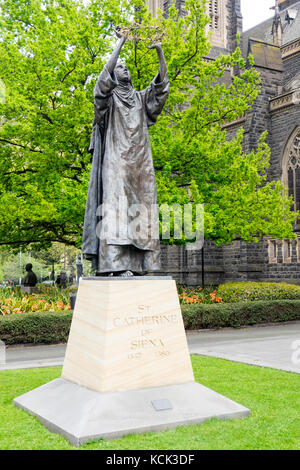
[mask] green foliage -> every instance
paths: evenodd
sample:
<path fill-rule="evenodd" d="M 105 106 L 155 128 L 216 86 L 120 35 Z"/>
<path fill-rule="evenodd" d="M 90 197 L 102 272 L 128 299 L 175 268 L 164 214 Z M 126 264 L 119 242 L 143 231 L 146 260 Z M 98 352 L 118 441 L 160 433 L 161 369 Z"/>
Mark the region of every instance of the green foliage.
<path fill-rule="evenodd" d="M 205 237 L 219 244 L 230 242 L 238 236 L 249 242 L 265 235 L 281 238 L 293 238 L 292 223 L 296 216 L 290 211 L 291 203 L 281 182 L 266 182 L 270 153 L 263 134 L 256 151 L 246 154 L 242 150 L 243 131 L 239 132 L 236 138 L 229 142 L 222 128 L 224 123 L 233 120 L 247 111 L 259 93 L 259 74 L 251 67 L 247 69 L 239 48 L 231 55 L 220 56 L 214 61 L 206 59 L 210 46 L 205 30 L 208 21 L 204 0 L 186 0 L 186 16 L 179 17 L 175 6 L 171 6 L 168 18 L 159 17 L 154 20 L 142 0 L 92 0 L 88 2 L 77 0 L 0 0 L 0 76 L 6 87 L 6 97 L 0 101 L 0 243 L 18 246 L 31 241 L 44 246 L 54 241 L 80 246 L 90 167 L 90 156 L 87 151 L 90 137 L 93 111 L 93 89 L 96 79 L 115 43 L 112 23 L 128 25 L 134 17 L 144 25 L 156 25 L 165 31 L 163 46 L 170 76 L 171 90 L 165 110 L 151 130 L 151 143 L 156 171 L 159 203 L 182 205 L 191 201 L 205 205 Z M 148 85 L 158 71 L 156 52 L 148 49 L 145 42 L 128 41 L 122 52 L 131 72 L 135 88 L 141 89 Z M 229 86 L 225 86 L 222 79 L 229 69 L 240 70 Z M 175 240 L 171 233 L 170 243 L 184 243 L 184 239 Z"/>
<path fill-rule="evenodd" d="M 68 311 L 61 311 L 59 312 L 45 312 L 25 313 L 13 315 L 0 316 L 0 337 L 7 345 L 12 344 L 44 343 L 47 344 L 63 342 L 67 342 L 72 316 L 72 312 Z"/>
<path fill-rule="evenodd" d="M 20 264 L 20 255 L 10 253 L 5 260 L 2 265 L 3 276 L 4 280 L 17 280 L 20 278 L 24 279 L 27 273 L 26 272 L 25 267 L 27 263 L 31 263 L 33 266 L 33 270 L 37 276 L 38 280 L 42 277 L 48 276 L 49 269 L 42 260 L 36 259 L 27 253 L 21 253 L 21 267 Z"/>
<path fill-rule="evenodd" d="M 35 244 L 19 247 L 0 247 L 0 282 L 3 280 L 12 280 L 19 281 L 19 278 L 25 279 L 26 274 L 25 267 L 27 263 L 33 264 L 33 270 L 37 276 L 38 281 L 52 276 L 53 264 L 56 275 L 61 271 L 65 271 L 68 276 L 75 274 L 76 266 L 76 259 L 78 254 L 80 254 L 80 250 L 73 246 L 69 246 L 61 243 L 54 242 L 51 246 L 44 249 L 37 249 Z M 91 264 L 87 261 L 83 260 L 84 275 L 92 274 Z M 21 260 L 20 257 L 20 247 L 21 249 Z M 3 279 L 1 276 L 3 272 Z"/>
<path fill-rule="evenodd" d="M 217 305 L 200 304 L 194 305 L 185 305 L 181 307 L 185 328 L 193 330 L 214 328 L 239 327 L 256 324 L 273 323 L 300 320 L 300 300 L 275 300 L 273 301 L 255 301 L 247 303 L 243 302 L 227 304 L 225 303 Z"/>
<path fill-rule="evenodd" d="M 231 303 L 245 301 L 243 302 L 262 300 L 266 301 L 273 300 L 295 299 L 300 300 L 300 286 L 283 283 L 250 282 L 232 282 L 230 283 L 222 284 L 217 289 L 217 295 L 221 295 L 223 302 Z"/>
<path fill-rule="evenodd" d="M 49 249 L 45 250 L 41 250 L 33 252 L 34 256 L 43 260 L 47 265 L 51 265 L 54 262 L 57 266 L 57 264 L 66 269 L 67 266 L 75 266 L 76 261 L 76 257 L 79 253 L 80 255 L 80 251 L 74 247 L 60 244 L 61 243 L 53 243 Z"/>
<path fill-rule="evenodd" d="M 0 130 L 1 156 L 0 170 L 1 174 L 0 192 L 1 196 L 0 225 L 1 229 L 0 238 L 2 243 L 24 244 L 28 241 L 45 243 L 54 240 L 71 244 L 80 242 L 90 166 L 90 156 L 87 151 L 90 136 L 93 111 L 93 93 L 94 81 L 103 65 L 107 52 L 111 49 L 109 31 L 110 22 L 118 20 L 122 5 L 120 1 L 93 1 L 84 6 L 83 2 L 63 0 L 27 0 L 1 0 L 0 37 L 0 51 L 1 57 L 0 74 L 6 86 L 6 100 L 0 109 L 4 121 Z"/>
<path fill-rule="evenodd" d="M 300 300 L 276 300 L 272 301 L 255 301 L 247 303 L 243 302 L 228 304 L 213 304 L 181 305 L 182 312 L 185 328 L 189 330 L 207 329 L 212 328 L 238 327 L 250 325 L 268 323 L 272 322 L 276 323 L 289 321 L 300 320 Z M 51 343 L 65 342 L 67 341 L 72 318 L 72 312 L 68 311 L 57 311 L 55 312 L 39 312 L 0 316 L 0 337 L 6 344 Z"/>
<path fill-rule="evenodd" d="M 300 300 L 300 286 L 284 283 L 250 282 L 232 282 L 219 285 L 218 288 L 213 287 L 199 288 L 195 288 L 182 286 L 178 286 L 178 290 L 180 302 L 184 304 L 193 304 L 202 303 L 206 304 L 219 303 L 230 303 L 256 301 L 260 300 L 264 301 L 277 300 Z"/>

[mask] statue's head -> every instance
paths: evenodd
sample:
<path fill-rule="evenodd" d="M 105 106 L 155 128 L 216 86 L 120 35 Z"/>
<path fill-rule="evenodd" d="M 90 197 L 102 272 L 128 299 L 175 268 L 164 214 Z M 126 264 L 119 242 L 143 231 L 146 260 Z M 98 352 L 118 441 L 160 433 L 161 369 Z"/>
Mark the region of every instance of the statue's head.
<path fill-rule="evenodd" d="M 124 84 L 128 84 L 132 85 L 132 82 L 130 74 L 128 69 L 126 65 L 121 62 L 118 62 L 116 66 L 114 71 L 117 79 L 119 83 Z"/>
<path fill-rule="evenodd" d="M 27 272 L 31 271 L 32 269 L 32 265 L 33 264 L 30 263 L 26 264 L 25 268 Z"/>

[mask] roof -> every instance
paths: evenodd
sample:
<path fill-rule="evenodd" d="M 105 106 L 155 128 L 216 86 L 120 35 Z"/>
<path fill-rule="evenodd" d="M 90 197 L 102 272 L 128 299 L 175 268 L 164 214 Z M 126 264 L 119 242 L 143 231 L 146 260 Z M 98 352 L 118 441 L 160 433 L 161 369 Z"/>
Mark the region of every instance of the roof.
<path fill-rule="evenodd" d="M 279 12 L 283 28 L 283 45 L 284 45 L 297 39 L 300 38 L 300 1 L 298 1 L 289 7 Z M 242 34 L 243 42 L 243 55 L 247 57 L 248 49 L 248 43 L 250 38 L 258 39 L 268 43 L 273 43 L 272 29 L 274 14 L 271 18 L 246 31 Z"/>
<path fill-rule="evenodd" d="M 261 67 L 268 68 L 274 70 L 283 71 L 283 65 L 280 47 L 265 42 L 249 38 L 249 48 L 248 52 L 252 54 L 254 58 L 255 65 Z"/>

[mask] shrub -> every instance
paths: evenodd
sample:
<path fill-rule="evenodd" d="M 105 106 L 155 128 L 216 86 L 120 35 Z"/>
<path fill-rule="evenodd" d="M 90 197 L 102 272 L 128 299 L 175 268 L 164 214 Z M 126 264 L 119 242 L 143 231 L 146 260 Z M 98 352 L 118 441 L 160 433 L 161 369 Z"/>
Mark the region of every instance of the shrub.
<path fill-rule="evenodd" d="M 185 328 L 195 330 L 202 329 L 230 327 L 237 327 L 265 323 L 271 323 L 300 320 L 300 300 L 280 300 L 278 301 L 255 301 L 247 303 L 243 302 L 228 304 L 208 304 L 182 305 L 181 307 Z M 50 343 L 66 342 L 68 338 L 72 317 L 72 311 L 62 311 L 58 312 L 45 312 L 29 313 L 14 315 L 0 316 L 0 339 L 7 344 Z"/>
<path fill-rule="evenodd" d="M 246 282 L 234 282 L 232 283 L 222 284 L 216 289 L 216 294 L 222 298 L 223 302 L 230 303 L 255 301 L 262 300 L 266 301 L 273 300 L 291 300 L 296 299 L 300 300 L 300 286 L 283 283 Z"/>
<path fill-rule="evenodd" d="M 72 311 L 60 311 L 58 312 L 46 312 L 24 313 L 14 315 L 0 316 L 0 339 L 5 342 L 5 344 L 48 343 L 67 342 L 72 318 Z"/>
<path fill-rule="evenodd" d="M 300 320 L 300 300 L 283 300 L 279 301 L 255 301 L 247 303 L 243 302 L 230 304 L 208 305 L 199 304 L 182 306 L 182 312 L 184 323 L 186 329 L 204 329 L 211 328 L 238 327 L 266 323 L 273 323 Z"/>

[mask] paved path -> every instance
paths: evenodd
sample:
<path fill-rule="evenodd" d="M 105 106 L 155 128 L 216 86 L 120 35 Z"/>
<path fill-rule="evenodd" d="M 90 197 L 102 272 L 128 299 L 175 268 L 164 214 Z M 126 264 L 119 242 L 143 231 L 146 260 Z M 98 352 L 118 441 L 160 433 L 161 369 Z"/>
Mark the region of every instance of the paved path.
<path fill-rule="evenodd" d="M 187 336 L 190 353 L 223 358 L 238 362 L 269 367 L 300 373 L 300 353 L 295 355 L 298 360 L 299 364 L 292 360 L 292 356 L 295 352 L 291 346 L 298 340 L 298 347 L 300 351 L 300 322 L 295 322 L 273 326 L 257 327 L 239 329 L 228 329 L 213 331 L 187 332 Z M 66 346 L 61 344 L 46 346 L 28 346 L 8 347 L 6 353 L 6 364 L 0 365 L 0 369 L 20 369 L 62 365 Z"/>
<path fill-rule="evenodd" d="M 273 326 L 264 326 L 239 329 L 228 329 L 195 333 L 188 333 L 188 341 L 190 353 L 227 359 L 238 362 L 261 366 L 270 367 L 278 369 L 300 373 L 300 352 L 297 355 L 293 345 L 300 351 L 300 321 Z M 293 362 L 293 353 L 296 359 Z M 294 342 L 298 341 L 298 345 Z"/>
<path fill-rule="evenodd" d="M 57 366 L 63 365 L 63 363 L 66 347 L 63 343 L 58 345 L 32 346 L 24 346 L 8 347 L 6 351 L 6 364 L 0 364 L 0 369 L 24 369 L 29 368 Z"/>

